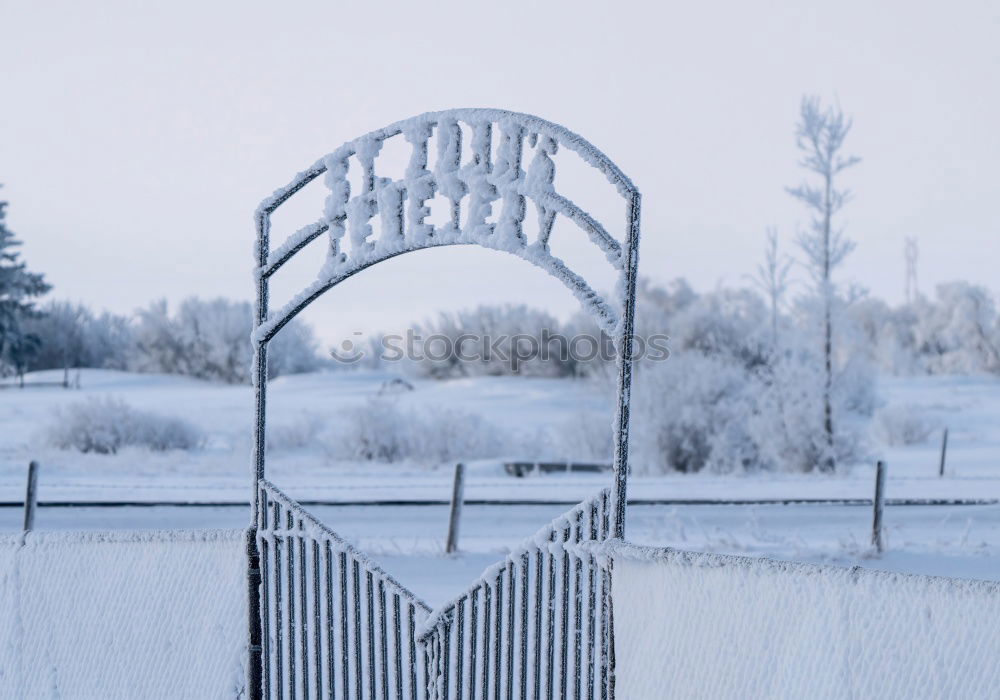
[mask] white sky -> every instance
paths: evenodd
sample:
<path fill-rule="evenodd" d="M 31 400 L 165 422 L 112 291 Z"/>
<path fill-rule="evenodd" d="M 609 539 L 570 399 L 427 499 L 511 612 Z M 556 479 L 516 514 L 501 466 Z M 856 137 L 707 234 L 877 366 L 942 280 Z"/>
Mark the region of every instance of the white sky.
<path fill-rule="evenodd" d="M 857 196 L 846 212 L 849 233 L 859 244 L 841 275 L 894 302 L 903 296 L 903 236 L 920 239 L 920 287 L 927 292 L 939 281 L 961 278 L 996 287 L 1000 222 L 1000 4 L 993 0 L 806 3 L 527 2 L 481 3 L 27 2 L 0 0 L 0 181 L 10 202 L 8 223 L 25 240 L 24 257 L 55 284 L 55 295 L 126 313 L 158 296 L 175 301 L 187 295 L 251 297 L 252 212 L 259 200 L 323 154 L 361 133 L 421 112 L 458 106 L 495 106 L 536 114 L 579 132 L 613 158 L 644 192 L 641 274 L 661 281 L 684 275 L 698 288 L 741 283 L 760 257 L 765 226 L 776 225 L 788 252 L 804 212 L 782 189 L 799 181 L 792 133 L 800 97 L 808 91 L 839 102 L 856 121 L 848 146 L 865 160 L 844 178 Z M 452 249 L 405 256 L 374 268 L 336 290 L 307 316 L 324 338 L 397 326 L 441 308 L 456 308 L 486 301 L 524 301 L 567 315 L 577 304 L 561 286 L 516 258 L 487 251 Z M 311 260 L 286 289 L 306 285 L 317 266 Z M 306 210 L 298 226 L 317 216 Z"/>

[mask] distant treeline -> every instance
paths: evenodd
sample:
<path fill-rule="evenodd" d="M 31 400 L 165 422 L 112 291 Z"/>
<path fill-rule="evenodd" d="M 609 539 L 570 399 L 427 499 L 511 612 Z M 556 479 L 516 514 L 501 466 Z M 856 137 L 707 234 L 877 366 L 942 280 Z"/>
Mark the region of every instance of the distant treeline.
<path fill-rule="evenodd" d="M 636 324 L 638 336 L 668 335 L 670 360 L 639 359 L 634 381 L 632 447 L 635 468 L 652 471 L 813 470 L 832 452 L 823 425 L 822 397 L 825 390 L 822 320 L 823 307 L 813 293 L 788 302 L 781 296 L 769 297 L 749 288 L 696 292 L 682 279 L 665 286 L 640 283 Z M 985 288 L 961 282 L 939 285 L 933 298 L 919 297 L 911 303 L 892 306 L 857 291 L 833 297 L 833 340 L 831 397 L 834 463 L 850 463 L 869 457 L 874 442 L 901 444 L 926 440 L 935 427 L 920 415 L 880 409 L 876 374 L 1000 373 L 1000 323 L 996 297 Z M 457 341 L 461 336 L 522 334 L 535 340 L 521 343 L 522 359 L 517 366 L 495 359 L 416 359 L 403 366 L 419 376 L 443 379 L 480 375 L 590 377 L 611 384 L 613 361 L 599 357 L 588 359 L 523 354 L 525 349 L 541 348 L 551 335 L 600 334 L 588 314 L 581 312 L 565 323 L 525 306 L 483 307 L 444 315 L 417 326 L 422 337 L 437 335 Z M 594 444 L 581 456 L 610 459 L 610 434 L 605 417 L 580 414 L 576 418 L 578 445 Z"/>
<path fill-rule="evenodd" d="M 36 315 L 21 322 L 24 333 L 35 339 L 35 349 L 25 357 L 24 369 L 28 371 L 85 367 L 183 375 L 234 384 L 249 382 L 252 353 L 250 338 L 252 327 L 252 309 L 249 303 L 222 299 L 206 300 L 191 296 L 171 312 L 165 300 L 156 302 L 130 316 L 94 312 L 83 305 L 56 301 L 38 307 Z M 270 344 L 268 369 L 270 377 L 316 370 L 323 362 L 310 327 L 298 319 L 285 326 Z"/>

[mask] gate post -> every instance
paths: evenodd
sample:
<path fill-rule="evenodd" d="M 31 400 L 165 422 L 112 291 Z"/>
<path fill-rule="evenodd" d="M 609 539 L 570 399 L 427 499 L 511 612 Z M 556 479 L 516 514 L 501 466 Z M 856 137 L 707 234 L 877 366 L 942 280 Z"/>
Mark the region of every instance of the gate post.
<path fill-rule="evenodd" d="M 255 391 L 254 456 L 251 504 L 251 518 L 247 536 L 248 651 L 247 688 L 249 700 L 262 700 L 263 674 L 263 650 L 260 590 L 261 580 L 260 557 L 257 544 L 257 533 L 261 518 L 260 510 L 261 482 L 265 476 L 265 434 L 267 367 L 267 344 L 252 336 L 251 340 L 254 350 L 251 377 Z M 256 286 L 255 330 L 268 318 L 268 281 L 263 271 L 266 265 L 269 246 L 269 218 L 257 215 L 257 260 L 258 266 Z"/>
<path fill-rule="evenodd" d="M 624 539 L 625 515 L 627 502 L 628 450 L 630 399 L 633 357 L 634 316 L 636 297 L 636 281 L 638 265 L 638 246 L 640 219 L 640 195 L 637 190 L 631 194 L 629 205 L 629 226 L 625 265 L 625 284 L 622 315 L 618 346 L 618 398 L 615 421 L 614 487 L 611 493 L 611 536 L 617 539 Z"/>

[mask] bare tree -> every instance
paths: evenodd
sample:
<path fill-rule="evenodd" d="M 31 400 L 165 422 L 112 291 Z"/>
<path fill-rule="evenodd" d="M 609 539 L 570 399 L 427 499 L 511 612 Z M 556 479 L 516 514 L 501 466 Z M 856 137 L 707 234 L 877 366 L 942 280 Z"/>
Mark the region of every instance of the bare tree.
<path fill-rule="evenodd" d="M 773 346 L 777 349 L 778 341 L 778 322 L 782 300 L 788 286 L 788 276 L 793 260 L 787 256 L 779 255 L 778 249 L 777 230 L 773 227 L 769 227 L 766 232 L 765 254 L 763 262 L 758 265 L 756 273 L 751 279 L 752 283 L 767 297 L 770 308 L 771 340 Z"/>
<path fill-rule="evenodd" d="M 821 302 L 824 365 L 823 420 L 827 451 L 819 466 L 822 471 L 833 471 L 836 467 L 832 406 L 833 374 L 833 308 L 835 291 L 830 275 L 854 248 L 854 243 L 844 236 L 843 229 L 834 226 L 834 217 L 850 199 L 850 191 L 836 188 L 837 175 L 858 162 L 860 158 L 842 155 L 843 144 L 853 124 L 838 107 L 823 108 L 818 97 L 803 97 L 796 133 L 797 145 L 802 154 L 800 166 L 817 177 L 818 181 L 805 182 L 787 191 L 812 211 L 810 226 L 798 236 L 798 243 L 806 258 L 805 262 Z"/>

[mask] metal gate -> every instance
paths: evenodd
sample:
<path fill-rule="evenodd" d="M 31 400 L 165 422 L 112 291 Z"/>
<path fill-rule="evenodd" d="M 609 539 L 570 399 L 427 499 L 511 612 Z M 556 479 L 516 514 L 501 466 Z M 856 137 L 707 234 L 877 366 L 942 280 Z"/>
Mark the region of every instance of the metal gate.
<path fill-rule="evenodd" d="M 432 700 L 498 699 L 607 698 L 612 694 L 610 572 L 598 564 L 592 549 L 584 545 L 605 540 L 609 533 L 609 491 L 603 491 L 599 496 L 580 505 L 547 526 L 489 570 L 465 593 L 433 614 L 419 642 L 426 647 L 428 670 L 427 697 Z"/>
<path fill-rule="evenodd" d="M 613 698 L 610 572 L 599 563 L 591 546 L 608 538 L 610 525 L 609 490 L 583 503 L 546 526 L 486 572 L 464 594 L 434 612 L 398 582 L 267 481 L 261 483 L 261 507 L 257 535 L 261 569 L 262 695 L 269 698 L 337 698 L 415 700 Z"/>
<path fill-rule="evenodd" d="M 462 109 L 419 115 L 349 141 L 302 172 L 262 202 L 256 213 L 256 296 L 253 377 L 256 409 L 251 526 L 247 540 L 249 622 L 248 697 L 262 697 L 414 698 L 613 697 L 614 660 L 609 575 L 592 556 L 590 542 L 624 537 L 633 328 L 638 258 L 640 194 L 634 185 L 608 157 L 574 132 L 536 117 L 496 109 Z M 617 399 L 614 423 L 614 481 L 611 489 L 567 514 L 489 572 L 473 589 L 430 619 L 428 607 L 265 480 L 267 346 L 281 328 L 322 294 L 366 268 L 400 254 L 432 247 L 471 244 L 515 255 L 551 274 L 572 292 L 614 342 L 617 365 Z M 560 147 L 602 173 L 624 203 L 625 217 L 618 237 L 556 188 L 556 155 Z M 614 298 L 607 300 L 553 252 L 550 239 L 557 217 L 568 221 L 600 252 L 617 275 Z M 323 174 L 329 192 L 322 215 L 271 248 L 271 215 L 286 201 Z M 286 263 L 325 233 L 327 241 L 316 279 L 274 312 L 269 309 L 270 280 Z M 385 177 L 377 166 L 379 153 L 390 138 L 405 141 L 410 155 L 402 177 Z M 434 201 L 446 200 L 446 225 L 428 223 Z M 537 225 L 529 240 L 524 223 L 529 201 L 537 211 Z M 348 174 L 354 169 L 361 187 L 353 194 Z"/>
<path fill-rule="evenodd" d="M 417 634 L 431 610 L 412 593 L 267 481 L 260 483 L 260 506 L 257 533 L 261 572 L 260 592 L 262 635 L 262 696 L 270 698 L 382 698 L 417 700 L 424 697 L 425 674 L 424 655 L 418 651 Z"/>

